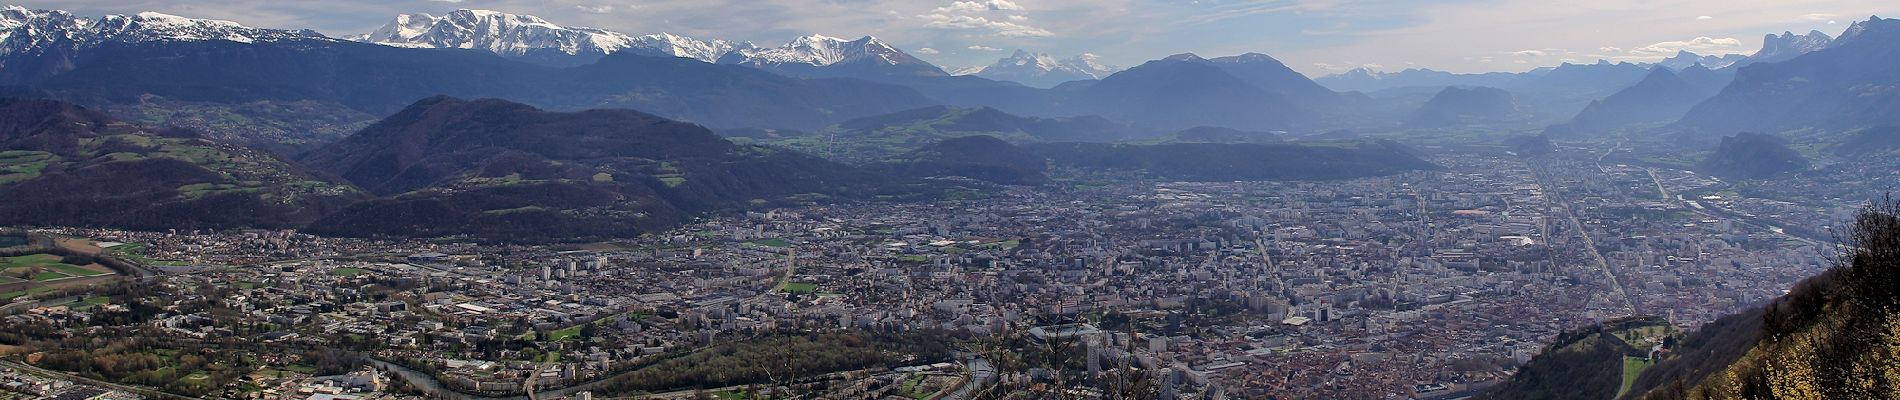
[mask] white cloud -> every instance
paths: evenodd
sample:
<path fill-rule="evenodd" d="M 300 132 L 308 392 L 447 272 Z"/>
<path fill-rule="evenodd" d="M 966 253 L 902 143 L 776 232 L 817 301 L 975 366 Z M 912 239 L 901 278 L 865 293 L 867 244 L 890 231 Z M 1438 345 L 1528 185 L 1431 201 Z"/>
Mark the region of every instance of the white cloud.
<path fill-rule="evenodd" d="M 1510 53 L 1515 56 L 1526 57 L 1542 57 L 1548 55 L 1547 51 L 1541 50 L 1524 50 Z"/>
<path fill-rule="evenodd" d="M 1839 16 L 1835 14 L 1823 13 L 1811 13 L 1803 15 L 1800 19 L 1811 21 L 1831 21 Z"/>
<path fill-rule="evenodd" d="M 577 10 L 583 12 L 595 14 L 603 14 L 612 12 L 614 10 L 614 6 L 610 5 L 587 5 L 586 4 L 573 6 Z M 462 0 L 455 0 L 460 1 Z"/>
<path fill-rule="evenodd" d="M 1025 9 L 1012 1 L 1005 0 L 990 0 L 986 1 L 955 1 L 949 6 L 938 9 L 962 12 L 1005 11 L 1020 11 Z"/>
<path fill-rule="evenodd" d="M 461 3 L 465 1 L 466 0 L 428 0 L 432 2 L 453 3 Z"/>
<path fill-rule="evenodd" d="M 970 50 L 991 52 L 998 51 L 1003 51 L 999 48 L 980 45 L 972 45 L 966 48 Z"/>
<path fill-rule="evenodd" d="M 1601 47 L 1598 50 L 1602 52 L 1610 53 L 1619 52 L 1623 51 L 1623 49 L 1619 47 L 1609 46 Z"/>
<path fill-rule="evenodd" d="M 982 0 L 980 1 L 954 1 L 950 5 L 937 8 L 917 17 L 925 21 L 925 26 L 944 29 L 975 30 L 987 31 L 991 34 L 1007 37 L 1046 37 L 1055 35 L 1050 30 L 1028 25 L 1029 17 L 1021 13 L 1025 8 L 1009 0 Z"/>
<path fill-rule="evenodd" d="M 984 17 L 961 15 L 933 14 L 921 15 L 927 26 L 938 28 L 955 29 L 986 29 L 997 35 L 1012 37 L 1040 37 L 1053 36 L 1053 33 L 1047 30 L 1014 22 L 994 20 Z"/>
<path fill-rule="evenodd" d="M 1704 15 L 1700 15 L 1702 16 L 1697 16 L 1695 19 L 1700 21 L 1705 20 L 1711 20 L 1715 18 L 1712 16 Z"/>
<path fill-rule="evenodd" d="M 936 49 L 928 47 L 923 47 L 915 50 L 916 53 L 926 55 L 933 55 L 940 54 L 940 51 Z"/>
<path fill-rule="evenodd" d="M 1722 54 L 1739 52 L 1743 49 L 1742 42 L 1735 38 L 1712 38 L 1704 36 L 1685 41 L 1673 41 L 1661 42 L 1642 47 L 1629 50 L 1628 53 L 1638 56 L 1668 56 L 1673 55 L 1680 51 L 1688 51 L 1700 54 Z"/>

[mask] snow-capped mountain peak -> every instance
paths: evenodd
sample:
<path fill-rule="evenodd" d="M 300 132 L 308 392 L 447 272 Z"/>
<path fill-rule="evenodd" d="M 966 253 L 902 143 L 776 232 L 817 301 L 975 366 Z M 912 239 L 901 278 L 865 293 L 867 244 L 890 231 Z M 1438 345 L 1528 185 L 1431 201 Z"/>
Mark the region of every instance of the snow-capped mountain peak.
<path fill-rule="evenodd" d="M 503 56 L 521 56 L 540 51 L 554 51 L 570 55 L 603 55 L 623 51 L 631 51 L 649 55 L 691 58 L 710 63 L 734 48 L 733 44 L 722 40 L 706 41 L 665 33 L 637 37 L 602 29 L 559 25 L 537 16 L 514 14 L 489 10 L 461 9 L 438 17 L 422 13 L 398 15 L 383 27 L 357 40 L 402 47 L 483 49 Z"/>
<path fill-rule="evenodd" d="M 1658 61 L 1657 65 L 1676 71 L 1698 65 L 1713 69 L 1721 69 L 1745 60 L 1748 56 L 1740 54 L 1708 55 L 1702 55 L 1684 50 L 1680 50 L 1677 55 Z"/>
<path fill-rule="evenodd" d="M 799 64 L 814 66 L 826 66 L 844 63 L 853 63 L 866 61 L 886 65 L 928 65 L 928 63 L 914 57 L 875 37 L 867 36 L 854 40 L 849 40 L 818 34 L 797 37 L 781 47 L 738 49 L 719 63 L 755 65 L 776 65 Z"/>
<path fill-rule="evenodd" d="M 733 43 L 722 40 L 703 41 L 684 36 L 661 32 L 663 33 L 645 35 L 633 38 L 631 48 L 652 55 L 660 55 L 695 59 L 705 62 L 713 62 L 735 49 L 756 47 L 749 42 Z"/>
<path fill-rule="evenodd" d="M 717 63 L 743 65 L 794 76 L 813 77 L 851 77 L 942 76 L 947 75 L 941 68 L 907 53 L 875 37 L 866 36 L 853 40 L 814 34 L 796 38 L 778 47 L 741 46 L 720 59 Z"/>
<path fill-rule="evenodd" d="M 351 38 L 360 41 L 405 47 L 482 49 L 504 56 L 524 56 L 545 51 L 553 51 L 570 55 L 605 55 L 623 51 L 648 55 L 690 58 L 709 63 L 742 64 L 755 67 L 800 66 L 819 67 L 864 61 L 874 64 L 914 67 L 920 70 L 934 70 L 935 66 L 914 57 L 877 38 L 868 36 L 853 40 L 815 34 L 795 38 L 783 46 L 766 48 L 748 42 L 706 41 L 669 33 L 660 33 L 637 36 L 602 29 L 559 25 L 538 17 L 486 10 L 463 9 L 439 17 L 421 13 L 398 15 L 379 29 L 367 35 Z"/>
<path fill-rule="evenodd" d="M 426 14 L 401 14 L 369 36 L 366 41 L 410 47 L 482 49 L 503 55 L 523 55 L 535 49 L 550 49 L 571 55 L 587 53 L 605 54 L 624 49 L 632 39 L 620 34 L 596 29 L 563 27 L 531 15 L 519 15 L 487 10 L 461 9 L 439 17 Z"/>
<path fill-rule="evenodd" d="M 1067 59 L 1059 59 L 1044 53 L 1033 53 L 1018 49 L 1009 57 L 1003 58 L 973 74 L 991 79 L 1013 81 L 1027 85 L 1041 87 L 1052 87 L 1063 82 L 1081 80 L 1101 79 L 1120 70 L 1119 68 L 1102 64 L 1096 55 L 1086 53 Z"/>
<path fill-rule="evenodd" d="M 190 18 L 154 12 L 146 12 L 133 15 L 108 15 L 91 20 L 65 11 L 28 9 L 20 6 L 6 6 L 0 9 L 0 57 L 17 54 L 62 51 L 74 52 L 92 48 L 105 43 L 134 43 L 156 41 L 193 41 L 222 40 L 248 43 L 293 40 L 333 40 L 314 31 L 253 28 L 230 21 Z"/>
<path fill-rule="evenodd" d="M 1840 37 L 1825 45 L 1829 47 L 1842 45 L 1870 35 L 1884 37 L 1892 37 L 1887 35 L 1900 34 L 1900 20 L 1892 19 L 1885 19 L 1873 15 L 1869 20 L 1855 22 L 1842 33 Z"/>
<path fill-rule="evenodd" d="M 1803 35 L 1798 35 L 1791 32 L 1785 32 L 1780 35 L 1769 34 L 1765 36 L 1762 49 L 1748 58 L 1744 63 L 1776 62 L 1791 59 L 1806 53 L 1826 48 L 1835 40 L 1823 32 L 1816 31 Z"/>

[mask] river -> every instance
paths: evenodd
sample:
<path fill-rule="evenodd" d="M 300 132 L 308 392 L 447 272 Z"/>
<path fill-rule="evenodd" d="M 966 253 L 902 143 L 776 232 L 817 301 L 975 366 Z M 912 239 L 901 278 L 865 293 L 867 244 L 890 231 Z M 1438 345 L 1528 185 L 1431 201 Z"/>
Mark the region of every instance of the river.
<path fill-rule="evenodd" d="M 431 398 L 454 400 L 530 400 L 529 396 L 492 397 L 463 393 L 451 390 L 443 386 L 439 381 L 425 373 L 408 368 L 404 366 L 369 357 L 368 361 L 377 368 L 395 373 L 400 378 L 426 393 Z M 532 398 L 540 400 L 561 399 L 581 391 L 587 391 L 607 380 L 602 379 L 560 389 L 537 392 Z"/>

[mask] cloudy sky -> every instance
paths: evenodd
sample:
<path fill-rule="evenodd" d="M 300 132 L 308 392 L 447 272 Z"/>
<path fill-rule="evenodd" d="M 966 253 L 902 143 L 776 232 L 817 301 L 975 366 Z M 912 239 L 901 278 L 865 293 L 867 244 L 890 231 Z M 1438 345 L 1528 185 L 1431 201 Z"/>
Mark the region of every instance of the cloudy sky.
<path fill-rule="evenodd" d="M 465 7 L 537 15 L 563 25 L 600 27 L 635 34 L 662 32 L 778 45 L 795 36 L 814 33 L 843 37 L 877 36 L 949 69 L 989 63 L 1017 48 L 1061 56 L 1092 53 L 1122 67 L 1186 51 L 1209 56 L 1265 52 L 1312 76 L 1363 66 L 1386 70 L 1420 67 L 1462 72 L 1515 71 L 1567 62 L 1591 62 L 1598 59 L 1654 61 L 1683 49 L 1710 54 L 1754 52 L 1767 32 L 1822 30 L 1833 36 L 1853 22 L 1875 15 L 1900 16 L 1900 2 L 1889 0 L 1017 0 L 129 0 L 13 0 L 29 8 L 62 9 L 89 16 L 155 11 L 191 17 L 225 19 L 259 27 L 312 28 L 334 36 L 368 33 L 399 13 L 425 12 L 439 14 Z"/>

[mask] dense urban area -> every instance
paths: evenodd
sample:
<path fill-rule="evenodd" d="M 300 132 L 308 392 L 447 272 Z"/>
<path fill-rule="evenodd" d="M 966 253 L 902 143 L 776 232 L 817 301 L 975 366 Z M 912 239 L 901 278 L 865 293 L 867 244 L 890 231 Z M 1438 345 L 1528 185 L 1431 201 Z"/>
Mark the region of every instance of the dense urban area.
<path fill-rule="evenodd" d="M 50 228 L 33 231 L 74 247 L 145 264 L 137 279 L 101 285 L 61 285 L 84 277 L 59 269 L 4 280 L 33 287 L 11 293 L 6 336 L 66 345 L 33 349 L 27 364 L 5 363 L 8 390 L 42 394 L 107 391 L 126 396 L 162 391 L 207 397 L 348 398 L 541 395 L 620 396 L 649 392 L 660 398 L 769 396 L 793 391 L 849 398 L 889 396 L 981 398 L 1032 390 L 1151 390 L 1159 397 L 1435 398 L 1467 393 L 1497 383 L 1568 328 L 1624 316 L 1661 314 L 1674 327 L 1693 327 L 1774 296 L 1825 266 L 1822 233 L 1862 203 L 1850 197 L 1800 203 L 1768 197 L 1789 190 L 1758 182 L 1744 195 L 1723 181 L 1683 170 L 1636 163 L 1615 150 L 1565 149 L 1529 158 L 1494 149 L 1451 152 L 1429 159 L 1443 169 L 1341 181 L 1194 183 L 1084 177 L 1056 187 L 1013 187 L 986 198 L 908 203 L 870 202 L 800 207 L 713 218 L 635 240 L 560 246 L 487 245 L 452 241 L 378 241 L 322 238 L 289 231 L 149 232 Z M 1130 385 L 1117 371 L 1130 368 L 1167 370 Z M 1823 170 L 1851 175 L 1865 166 L 1841 165 Z"/>

